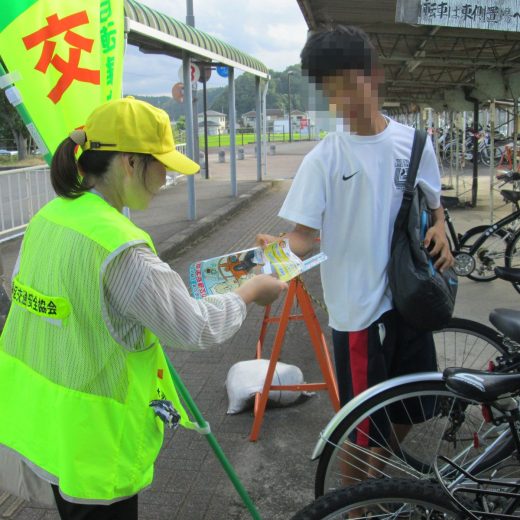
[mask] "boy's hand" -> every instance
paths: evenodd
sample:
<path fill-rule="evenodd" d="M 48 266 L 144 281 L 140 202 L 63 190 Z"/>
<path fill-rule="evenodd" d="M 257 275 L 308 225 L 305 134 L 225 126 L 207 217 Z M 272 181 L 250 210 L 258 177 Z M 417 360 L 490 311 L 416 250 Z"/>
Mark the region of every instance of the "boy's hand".
<path fill-rule="evenodd" d="M 444 223 L 441 225 L 434 225 L 427 230 L 424 241 L 424 246 L 428 251 L 430 256 L 436 258 L 434 267 L 441 272 L 444 272 L 448 268 L 453 266 L 455 261 L 453 256 L 451 253 L 449 244 L 444 227 Z M 432 245 L 431 249 L 428 248 Z"/>
<path fill-rule="evenodd" d="M 281 238 L 279 237 L 267 234 L 257 234 L 255 240 L 255 244 L 260 247 L 264 248 L 270 243 L 276 242 Z"/>

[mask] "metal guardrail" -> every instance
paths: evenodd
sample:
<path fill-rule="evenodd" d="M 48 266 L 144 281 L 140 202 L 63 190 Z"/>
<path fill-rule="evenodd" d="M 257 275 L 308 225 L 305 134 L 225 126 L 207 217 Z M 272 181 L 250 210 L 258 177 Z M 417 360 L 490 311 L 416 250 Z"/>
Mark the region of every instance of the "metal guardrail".
<path fill-rule="evenodd" d="M 28 224 L 33 215 L 45 204 L 56 196 L 50 181 L 50 170 L 47 165 L 0 170 L 0 244 L 23 235 Z M 182 153 L 186 154 L 186 143 L 178 143 L 175 148 Z M 176 180 L 174 174 L 172 181 Z"/>
<path fill-rule="evenodd" d="M 0 243 L 23 235 L 26 227 L 33 215 L 46 203 L 56 196 L 51 185 L 48 166 L 43 165 L 0 171 Z"/>

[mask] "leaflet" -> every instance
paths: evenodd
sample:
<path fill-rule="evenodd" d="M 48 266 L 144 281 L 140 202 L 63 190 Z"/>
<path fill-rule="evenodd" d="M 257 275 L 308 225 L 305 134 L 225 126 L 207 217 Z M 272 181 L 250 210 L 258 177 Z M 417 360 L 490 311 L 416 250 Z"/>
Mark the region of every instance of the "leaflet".
<path fill-rule="evenodd" d="M 192 263 L 189 268 L 189 283 L 193 296 L 197 298 L 233 291 L 249 279 L 258 274 L 273 274 L 283 281 L 288 281 L 313 267 L 328 259 L 324 253 L 319 253 L 303 261 L 291 251 L 287 240 L 282 239 L 267 245 L 264 249 L 256 247 Z"/>

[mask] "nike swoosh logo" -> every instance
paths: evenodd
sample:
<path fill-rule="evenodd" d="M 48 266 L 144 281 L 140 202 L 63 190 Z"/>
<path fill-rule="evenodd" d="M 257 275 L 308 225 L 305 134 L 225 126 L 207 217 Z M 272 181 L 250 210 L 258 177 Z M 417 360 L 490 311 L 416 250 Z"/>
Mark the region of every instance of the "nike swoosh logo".
<path fill-rule="evenodd" d="M 342 179 L 345 181 L 351 178 L 357 174 L 358 172 L 359 174 L 359 170 L 355 172 L 351 175 L 346 177 L 344 174 L 342 177 Z"/>

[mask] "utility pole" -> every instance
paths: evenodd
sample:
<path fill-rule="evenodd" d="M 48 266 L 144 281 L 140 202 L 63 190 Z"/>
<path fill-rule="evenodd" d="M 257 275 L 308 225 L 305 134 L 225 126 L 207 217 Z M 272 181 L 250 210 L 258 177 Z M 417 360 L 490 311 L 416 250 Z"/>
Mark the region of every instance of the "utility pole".
<path fill-rule="evenodd" d="M 293 73 L 293 71 L 288 71 L 288 98 L 289 118 L 289 142 L 292 142 L 292 126 L 291 107 L 291 77 Z"/>
<path fill-rule="evenodd" d="M 197 91 L 195 87 L 195 91 L 192 99 L 193 107 L 193 117 L 194 121 L 193 125 L 195 130 L 194 133 L 194 157 L 193 159 L 197 162 L 199 162 L 199 135 L 198 112 L 198 106 Z M 193 0 L 186 0 L 186 23 L 188 26 L 195 27 L 195 20 L 193 6 Z M 188 88 L 192 88 L 191 82 Z M 185 88 L 187 87 L 185 84 Z"/>

